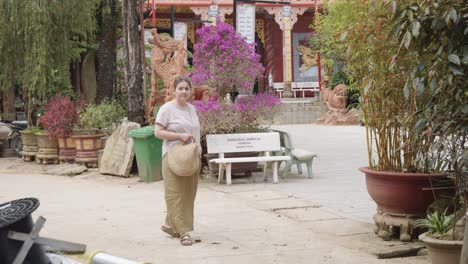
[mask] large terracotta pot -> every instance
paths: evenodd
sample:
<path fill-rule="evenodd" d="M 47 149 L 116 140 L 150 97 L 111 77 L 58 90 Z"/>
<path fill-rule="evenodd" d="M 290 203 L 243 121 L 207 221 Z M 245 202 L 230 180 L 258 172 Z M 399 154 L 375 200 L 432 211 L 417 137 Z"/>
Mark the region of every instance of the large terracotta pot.
<path fill-rule="evenodd" d="M 427 236 L 427 232 L 419 236 L 419 240 L 423 241 L 427 247 L 433 264 L 459 264 L 463 243 L 463 241 L 453 240 L 445 240 L 435 239 Z"/>
<path fill-rule="evenodd" d="M 75 140 L 71 135 L 68 135 L 64 136 L 57 136 L 59 148 L 59 158 L 60 162 L 74 162 L 76 153 L 75 144 Z"/>
<path fill-rule="evenodd" d="M 363 167 L 358 169 L 366 175 L 366 182 L 367 190 L 372 199 L 376 202 L 378 209 L 387 213 L 397 214 L 416 215 L 424 216 L 427 208 L 435 199 L 433 190 L 423 190 L 423 188 L 431 188 L 431 179 L 434 183 L 445 178 L 445 175 L 441 173 L 436 174 L 416 173 L 405 173 L 381 171 L 372 170 L 366 167 Z"/>
<path fill-rule="evenodd" d="M 89 167 L 97 167 L 98 159 L 98 151 L 103 148 L 101 137 L 103 137 L 103 134 L 91 134 L 87 135 L 73 135 L 72 137 L 75 141 L 76 156 L 75 160 L 76 162 L 84 164 Z"/>
<path fill-rule="evenodd" d="M 22 143 L 23 145 L 23 149 L 21 153 L 22 155 L 22 159 L 25 161 L 33 161 L 38 151 L 37 140 L 37 136 L 32 131 L 28 130 L 23 130 L 21 131 L 20 131 Z"/>
<path fill-rule="evenodd" d="M 55 137 L 49 137 L 49 134 L 44 132 L 38 132 L 40 133 L 36 133 L 37 139 L 38 152 L 36 156 L 36 159 L 37 163 L 47 164 L 50 163 L 58 163 L 58 145 L 57 138 Z"/>

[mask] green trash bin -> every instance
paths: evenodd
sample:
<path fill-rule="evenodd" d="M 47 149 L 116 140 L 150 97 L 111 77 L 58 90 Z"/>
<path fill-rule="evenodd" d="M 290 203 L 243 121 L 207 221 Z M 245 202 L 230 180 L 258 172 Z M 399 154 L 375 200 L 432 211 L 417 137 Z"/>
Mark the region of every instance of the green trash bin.
<path fill-rule="evenodd" d="M 133 139 L 135 152 L 140 180 L 146 182 L 153 182 L 162 180 L 162 140 L 154 136 L 154 126 L 146 126 L 146 127 L 134 129 L 130 131 L 129 136 Z"/>

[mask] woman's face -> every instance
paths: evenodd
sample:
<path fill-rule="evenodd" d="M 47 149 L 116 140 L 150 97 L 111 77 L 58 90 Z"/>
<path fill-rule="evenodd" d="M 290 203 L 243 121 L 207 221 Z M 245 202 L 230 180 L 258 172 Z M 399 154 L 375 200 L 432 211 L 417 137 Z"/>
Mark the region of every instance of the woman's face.
<path fill-rule="evenodd" d="M 184 81 L 177 84 L 177 86 L 175 88 L 175 96 L 176 100 L 183 102 L 186 102 L 189 98 L 191 95 L 191 89 L 189 83 L 188 83 Z"/>

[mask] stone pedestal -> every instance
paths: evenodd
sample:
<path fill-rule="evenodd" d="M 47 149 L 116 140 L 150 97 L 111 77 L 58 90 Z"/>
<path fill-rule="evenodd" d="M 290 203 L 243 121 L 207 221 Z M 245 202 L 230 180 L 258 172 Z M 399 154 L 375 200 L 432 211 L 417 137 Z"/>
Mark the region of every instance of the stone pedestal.
<path fill-rule="evenodd" d="M 401 241 L 408 242 L 412 240 L 413 228 L 415 224 L 416 220 L 420 219 L 420 216 L 405 214 L 393 214 L 384 212 L 379 210 L 374 216 L 374 221 L 376 225 L 374 229 L 375 234 L 385 240 L 391 240 L 391 234 L 392 236 L 391 227 L 398 227 L 400 231 L 399 237 Z"/>

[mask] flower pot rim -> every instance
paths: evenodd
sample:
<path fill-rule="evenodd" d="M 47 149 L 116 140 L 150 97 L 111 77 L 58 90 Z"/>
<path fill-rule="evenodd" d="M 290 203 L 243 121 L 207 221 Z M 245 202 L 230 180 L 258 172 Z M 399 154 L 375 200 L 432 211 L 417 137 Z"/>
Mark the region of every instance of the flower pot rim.
<path fill-rule="evenodd" d="M 429 236 L 427 231 L 424 233 L 418 236 L 418 239 L 423 242 L 429 244 L 436 244 L 446 246 L 452 246 L 450 245 L 459 246 L 463 246 L 463 240 L 447 240 L 434 238 Z"/>
<path fill-rule="evenodd" d="M 99 133 L 95 134 L 74 134 L 70 136 L 73 138 L 87 138 L 91 137 L 94 138 L 99 138 L 103 136 L 105 136 L 105 134 Z"/>
<path fill-rule="evenodd" d="M 417 172 L 419 173 L 408 172 L 404 172 L 386 171 L 382 171 L 371 169 L 368 167 L 360 167 L 359 170 L 360 171 L 366 174 L 372 174 L 375 176 L 382 176 L 403 177 L 410 177 L 408 176 L 415 177 L 445 177 L 445 173 L 441 172 L 433 173 L 425 173 Z"/>

